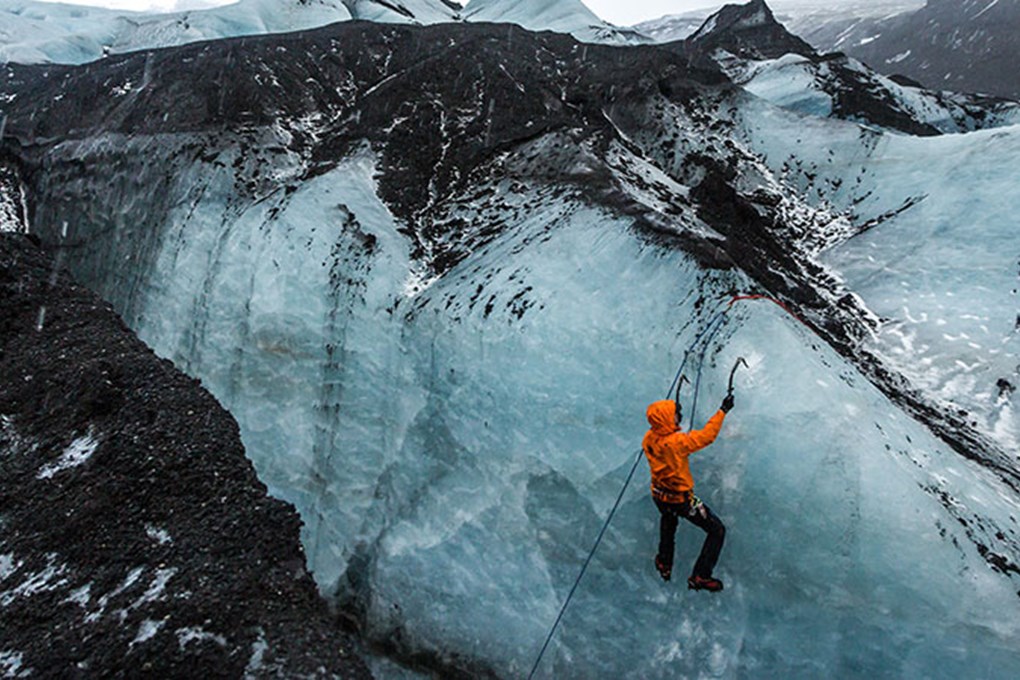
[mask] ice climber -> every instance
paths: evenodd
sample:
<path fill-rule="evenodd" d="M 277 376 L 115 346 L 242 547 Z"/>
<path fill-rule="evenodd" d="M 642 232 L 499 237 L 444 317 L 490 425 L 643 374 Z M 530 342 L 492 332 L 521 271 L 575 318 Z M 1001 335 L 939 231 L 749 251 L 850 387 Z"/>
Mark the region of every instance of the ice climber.
<path fill-rule="evenodd" d="M 685 432 L 680 429 L 681 413 L 674 400 L 657 401 L 648 406 L 646 413 L 651 428 L 644 436 L 642 447 L 650 467 L 652 497 L 660 513 L 660 542 L 654 564 L 663 580 L 670 581 L 674 556 L 675 534 L 680 517 L 706 531 L 706 535 L 701 551 L 688 582 L 689 589 L 716 591 L 723 590 L 723 583 L 711 576 L 724 542 L 725 526 L 693 492 L 694 486 L 688 459 L 691 454 L 710 445 L 720 432 L 725 416 L 734 406 L 732 393 L 726 396 L 719 410 L 712 416 L 703 429 Z"/>

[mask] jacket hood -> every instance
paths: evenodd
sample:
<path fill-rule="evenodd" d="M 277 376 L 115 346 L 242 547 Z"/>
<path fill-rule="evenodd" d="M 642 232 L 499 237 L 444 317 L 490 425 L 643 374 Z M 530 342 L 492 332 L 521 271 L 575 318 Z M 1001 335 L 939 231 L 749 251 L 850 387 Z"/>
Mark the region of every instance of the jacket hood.
<path fill-rule="evenodd" d="M 677 431 L 678 428 L 675 422 L 676 404 L 673 400 L 661 400 L 653 403 L 649 405 L 646 411 L 647 418 L 653 432 L 660 435 L 667 435 Z"/>

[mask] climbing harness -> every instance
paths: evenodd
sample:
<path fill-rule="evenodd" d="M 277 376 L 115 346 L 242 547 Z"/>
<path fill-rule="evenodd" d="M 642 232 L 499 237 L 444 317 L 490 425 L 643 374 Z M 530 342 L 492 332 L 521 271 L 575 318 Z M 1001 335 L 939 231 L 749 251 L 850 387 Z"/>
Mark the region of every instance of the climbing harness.
<path fill-rule="evenodd" d="M 715 336 L 724 324 L 725 316 L 736 302 L 752 300 L 766 300 L 775 303 L 791 316 L 807 326 L 807 324 L 795 314 L 782 302 L 766 295 L 739 295 L 731 298 L 723 308 L 716 312 L 684 353 L 680 366 L 670 385 L 667 395 L 674 395 L 678 410 L 680 409 L 680 390 L 683 383 L 689 382 L 684 373 L 689 358 L 704 337 L 705 341 L 700 350 L 696 377 L 693 387 L 693 396 L 690 417 L 693 428 L 704 360 L 708 349 Z M 639 448 L 635 455 L 634 461 L 619 493 L 579 573 L 565 599 L 528 676 L 528 680 L 533 678 L 550 643 L 562 619 L 618 508 L 642 458 L 643 450 Z M 733 381 L 736 370 L 741 365 L 749 367 L 744 357 L 739 357 L 730 372 L 728 387 L 728 395 L 733 395 Z"/>

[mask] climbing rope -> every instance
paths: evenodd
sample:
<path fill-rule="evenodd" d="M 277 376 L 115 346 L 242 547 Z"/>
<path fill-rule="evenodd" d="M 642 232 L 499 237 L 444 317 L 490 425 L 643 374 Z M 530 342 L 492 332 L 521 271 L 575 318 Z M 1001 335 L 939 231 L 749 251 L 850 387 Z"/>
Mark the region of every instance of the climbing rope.
<path fill-rule="evenodd" d="M 679 390 L 685 378 L 684 370 L 691 354 L 697 347 L 702 338 L 706 338 L 700 352 L 691 410 L 691 427 L 693 428 L 704 359 L 708 349 L 717 333 L 724 324 L 725 316 L 736 302 L 750 300 L 768 300 L 778 305 L 791 316 L 807 325 L 782 302 L 766 295 L 739 295 L 731 298 L 723 308 L 716 312 L 684 353 L 681 363 L 667 393 L 667 397 L 675 393 L 676 397 L 675 401 L 679 405 Z M 642 458 L 643 450 L 639 449 L 636 453 L 634 461 L 621 489 L 586 559 L 545 639 L 540 651 L 528 676 L 528 680 L 533 678 L 551 641 L 619 506 Z M 742 358 L 735 365 L 730 377 L 730 390 L 732 390 L 732 378 L 737 366 L 742 361 L 746 367 L 746 363 Z"/>
<path fill-rule="evenodd" d="M 640 448 L 635 455 L 635 460 L 615 502 L 597 537 L 595 542 L 584 563 L 548 634 L 528 677 L 531 680 L 537 670 L 547 648 L 572 598 L 584 575 L 613 517 L 621 502 L 627 488 L 634 475 L 641 458 L 643 452 Z"/>

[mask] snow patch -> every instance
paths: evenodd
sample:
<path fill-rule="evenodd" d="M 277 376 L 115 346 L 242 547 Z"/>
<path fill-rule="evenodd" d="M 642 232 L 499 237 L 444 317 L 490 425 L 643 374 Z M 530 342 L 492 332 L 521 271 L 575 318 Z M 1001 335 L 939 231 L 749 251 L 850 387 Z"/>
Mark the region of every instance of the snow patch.
<path fill-rule="evenodd" d="M 98 603 L 98 608 L 94 611 L 85 616 L 85 622 L 91 624 L 99 620 L 103 615 L 110 600 L 134 585 L 141 577 L 144 571 L 144 567 L 138 567 L 129 572 L 125 578 L 124 582 L 111 592 L 101 597 Z M 122 618 L 126 618 L 126 611 L 121 611 Z"/>
<path fill-rule="evenodd" d="M 196 642 L 212 641 L 222 647 L 226 647 L 228 641 L 221 635 L 207 632 L 200 628 L 196 627 L 185 627 L 175 631 L 178 638 L 180 651 L 184 651 L 187 645 Z"/>
<path fill-rule="evenodd" d="M 15 588 L 0 593 L 0 605 L 7 607 L 15 600 L 22 597 L 27 598 L 39 593 L 53 591 L 67 584 L 67 579 L 61 578 L 67 569 L 64 565 L 54 565 L 54 556 L 50 556 L 48 566 L 41 571 L 30 574 L 27 579 Z"/>
<path fill-rule="evenodd" d="M 22 562 L 15 562 L 13 554 L 0 554 L 0 581 L 5 580 L 20 568 Z"/>
<path fill-rule="evenodd" d="M 133 87 L 133 84 L 130 80 L 122 85 L 113 88 L 111 92 L 114 96 L 120 97 L 130 93 Z"/>
<path fill-rule="evenodd" d="M 0 233 L 22 233 L 26 231 L 26 217 L 24 192 L 16 172 L 0 164 Z M 6 118 L 0 113 L 0 138 L 3 134 Z M 0 96 L 0 104 L 5 103 L 4 98 Z M 13 100 L 8 98 L 8 102 Z"/>
<path fill-rule="evenodd" d="M 158 600 L 163 593 L 169 580 L 177 573 L 178 568 L 168 568 L 166 569 L 157 569 L 148 589 L 138 600 L 129 607 L 129 609 L 136 609 L 148 603 Z"/>
<path fill-rule="evenodd" d="M 173 544 L 172 538 L 168 532 L 168 531 L 162 528 L 151 525 L 146 525 L 146 533 L 149 538 L 161 545 Z"/>
<path fill-rule="evenodd" d="M 21 670 L 23 662 L 23 656 L 21 652 L 11 651 L 0 651 L 0 672 L 6 678 L 15 678 L 28 677 L 33 674 L 31 669 Z"/>
<path fill-rule="evenodd" d="M 90 600 L 91 583 L 72 591 L 64 601 L 69 603 L 78 604 L 81 608 L 86 608 Z"/>
<path fill-rule="evenodd" d="M 88 434 L 73 441 L 65 450 L 59 459 L 42 467 L 37 475 L 37 479 L 49 479 L 59 472 L 82 465 L 92 456 L 99 444 L 91 430 Z"/>
<path fill-rule="evenodd" d="M 409 299 L 413 298 L 425 291 L 440 278 L 435 275 L 429 275 L 422 271 L 413 270 L 408 273 L 407 278 L 404 283 L 402 292 L 403 296 Z"/>
<path fill-rule="evenodd" d="M 137 644 L 143 643 L 154 637 L 162 627 L 165 622 L 161 620 L 159 621 L 147 619 L 140 624 L 139 629 L 135 637 L 129 645 L 129 649 Z"/>
<path fill-rule="evenodd" d="M 253 679 L 261 675 L 260 671 L 263 669 L 263 657 L 269 646 L 265 638 L 265 631 L 259 627 L 257 639 L 252 643 L 252 654 L 246 667 L 244 673 L 245 680 Z"/>

